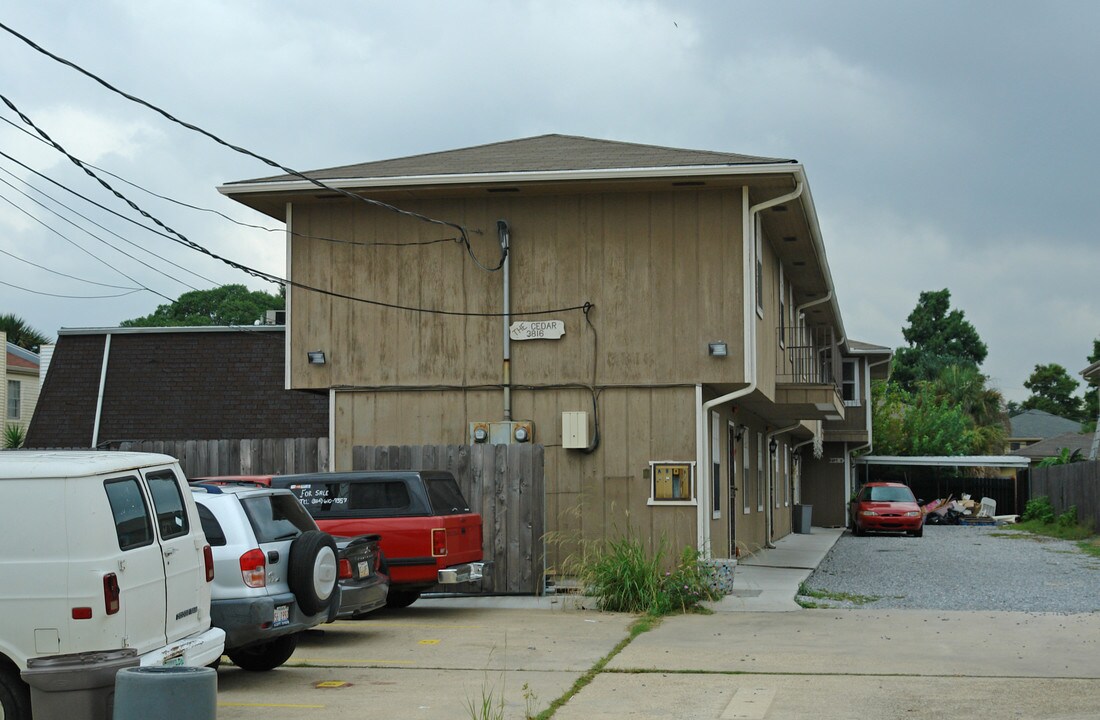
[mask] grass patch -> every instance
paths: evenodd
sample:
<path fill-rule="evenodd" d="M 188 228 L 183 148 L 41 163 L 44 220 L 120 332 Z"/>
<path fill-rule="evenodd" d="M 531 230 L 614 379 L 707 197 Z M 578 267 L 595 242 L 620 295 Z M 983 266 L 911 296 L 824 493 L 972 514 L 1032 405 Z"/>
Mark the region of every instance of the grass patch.
<path fill-rule="evenodd" d="M 602 611 L 637 613 L 653 616 L 699 611 L 701 601 L 720 599 L 713 567 L 703 563 L 699 553 L 692 548 L 685 548 L 675 563 L 666 561 L 666 547 L 663 540 L 651 554 L 639 539 L 627 537 L 588 546 L 565 562 L 566 572 L 578 578 L 586 594 L 597 599 L 597 607 Z"/>
<path fill-rule="evenodd" d="M 1092 556 L 1100 558 L 1100 537 L 1094 537 L 1077 542 L 1079 547 L 1084 552 Z"/>
<path fill-rule="evenodd" d="M 807 597 L 818 599 L 851 603 L 859 605 L 867 604 L 879 600 L 880 596 L 854 594 L 854 593 L 835 592 L 812 589 L 803 583 L 799 585 L 798 596 L 798 604 L 806 608 L 817 608 L 822 606 L 810 600 L 801 599 Z"/>

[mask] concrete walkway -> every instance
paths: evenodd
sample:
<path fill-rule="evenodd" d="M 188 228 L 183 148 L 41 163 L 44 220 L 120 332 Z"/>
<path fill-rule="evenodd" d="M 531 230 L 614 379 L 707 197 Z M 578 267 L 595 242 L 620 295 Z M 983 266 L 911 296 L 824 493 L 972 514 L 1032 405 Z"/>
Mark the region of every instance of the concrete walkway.
<path fill-rule="evenodd" d="M 794 600 L 800 585 L 814 570 L 844 532 L 844 528 L 827 528 L 813 527 L 810 534 L 790 534 L 774 543 L 774 549 L 763 549 L 747 557 L 740 558 L 734 572 L 733 593 L 716 602 L 705 603 L 706 607 L 716 612 L 780 612 L 800 610 L 799 605 Z"/>

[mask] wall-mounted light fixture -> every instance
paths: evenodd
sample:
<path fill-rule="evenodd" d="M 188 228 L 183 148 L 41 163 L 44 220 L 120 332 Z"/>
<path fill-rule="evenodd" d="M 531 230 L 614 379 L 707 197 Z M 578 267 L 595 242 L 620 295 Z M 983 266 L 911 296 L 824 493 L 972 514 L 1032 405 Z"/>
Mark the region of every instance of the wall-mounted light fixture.
<path fill-rule="evenodd" d="M 323 365 L 326 364 L 326 357 L 324 351 L 319 350 L 315 351 L 308 351 L 307 354 L 309 364 Z"/>
<path fill-rule="evenodd" d="M 744 425 L 737 425 L 735 428 L 735 441 L 740 442 L 742 439 L 748 427 Z"/>
<path fill-rule="evenodd" d="M 708 344 L 708 355 L 715 357 L 724 357 L 728 355 L 728 345 L 724 342 L 713 342 Z"/>
<path fill-rule="evenodd" d="M 769 449 L 771 454 L 775 454 L 778 447 L 778 443 L 776 439 L 772 438 L 769 443 Z"/>

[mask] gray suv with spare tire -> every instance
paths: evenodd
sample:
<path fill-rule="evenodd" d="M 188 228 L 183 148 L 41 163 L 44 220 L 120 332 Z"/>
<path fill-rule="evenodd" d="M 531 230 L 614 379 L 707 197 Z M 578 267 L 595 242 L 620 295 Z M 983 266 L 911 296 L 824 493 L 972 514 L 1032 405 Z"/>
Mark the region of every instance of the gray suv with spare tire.
<path fill-rule="evenodd" d="M 251 485 L 191 483 L 202 526 L 214 557 L 214 579 L 211 591 L 211 623 L 226 632 L 225 653 L 234 664 L 248 671 L 268 671 L 283 664 L 294 653 L 299 633 L 318 624 L 334 620 L 339 609 L 338 564 L 337 547 L 331 535 L 322 532 L 292 492 Z"/>

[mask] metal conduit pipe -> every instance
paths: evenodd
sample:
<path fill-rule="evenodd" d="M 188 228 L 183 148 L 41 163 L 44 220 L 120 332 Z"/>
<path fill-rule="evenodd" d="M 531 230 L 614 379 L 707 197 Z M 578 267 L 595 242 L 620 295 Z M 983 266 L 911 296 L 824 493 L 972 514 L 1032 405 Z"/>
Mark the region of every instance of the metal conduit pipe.
<path fill-rule="evenodd" d="M 498 219 L 497 224 L 498 236 L 502 250 L 503 290 L 503 366 L 502 370 L 503 380 L 503 420 L 510 421 L 512 416 L 510 364 L 510 237 L 509 224 L 504 219 Z"/>

